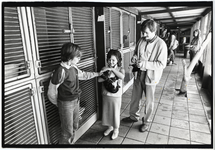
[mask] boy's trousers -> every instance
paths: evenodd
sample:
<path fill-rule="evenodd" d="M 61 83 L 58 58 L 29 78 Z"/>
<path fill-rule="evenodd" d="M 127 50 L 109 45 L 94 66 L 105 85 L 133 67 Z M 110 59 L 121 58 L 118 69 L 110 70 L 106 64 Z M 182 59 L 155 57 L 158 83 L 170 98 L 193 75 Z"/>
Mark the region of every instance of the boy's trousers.
<path fill-rule="evenodd" d="M 137 75 L 137 77 L 134 81 L 132 94 L 130 108 L 130 118 L 134 120 L 139 120 L 140 115 L 141 103 L 142 97 L 144 92 L 146 98 L 145 105 L 143 108 L 144 116 L 144 122 L 150 122 L 152 118 L 151 117 L 153 112 L 154 106 L 154 96 L 156 85 L 146 85 L 145 83 L 146 71 L 139 71 Z"/>

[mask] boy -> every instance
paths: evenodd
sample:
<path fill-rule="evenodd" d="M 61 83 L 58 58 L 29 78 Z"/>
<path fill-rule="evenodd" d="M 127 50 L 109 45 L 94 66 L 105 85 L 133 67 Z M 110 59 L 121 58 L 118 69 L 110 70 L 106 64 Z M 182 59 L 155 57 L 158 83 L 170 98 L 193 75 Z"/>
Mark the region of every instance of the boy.
<path fill-rule="evenodd" d="M 85 72 L 78 69 L 76 65 L 80 61 L 81 57 L 80 47 L 78 45 L 71 43 L 66 43 L 62 46 L 61 53 L 61 58 L 62 62 L 61 63 L 54 72 L 51 80 L 52 84 L 56 85 L 56 90 L 58 90 L 57 107 L 58 105 L 59 114 L 61 122 L 61 133 L 59 141 L 59 144 L 74 144 L 74 140 L 75 132 L 78 128 L 79 120 L 79 104 L 81 91 L 79 87 L 79 80 L 87 80 L 101 75 L 101 73 L 93 72 Z"/>

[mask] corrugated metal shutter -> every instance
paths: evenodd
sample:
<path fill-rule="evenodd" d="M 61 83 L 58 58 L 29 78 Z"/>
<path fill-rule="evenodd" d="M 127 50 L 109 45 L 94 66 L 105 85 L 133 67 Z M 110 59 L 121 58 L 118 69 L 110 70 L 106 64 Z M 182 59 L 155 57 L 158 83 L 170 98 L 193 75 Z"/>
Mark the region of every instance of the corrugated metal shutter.
<path fill-rule="evenodd" d="M 104 8 L 105 18 L 105 31 L 106 43 L 105 41 L 106 47 L 106 52 L 108 52 L 108 50 L 110 47 L 110 9 L 108 8 Z"/>
<path fill-rule="evenodd" d="M 26 56 L 25 56 L 23 44 L 21 31 L 18 13 L 18 11 L 16 7 L 4 7 L 4 62 L 5 70 L 4 68 L 5 78 L 5 83 L 9 82 L 10 81 L 14 81 L 24 77 L 29 76 L 26 74 L 29 74 L 29 70 L 27 69 L 26 60 Z"/>
<path fill-rule="evenodd" d="M 72 21 L 73 27 L 75 31 L 74 36 L 74 43 L 78 44 L 81 48 L 82 53 L 83 51 L 83 56 L 81 62 L 79 63 L 85 64 L 80 66 L 80 69 L 91 72 L 96 70 L 95 66 L 95 62 L 94 58 L 95 54 L 94 46 L 93 27 L 93 18 L 92 7 L 72 7 Z M 84 81 L 80 81 L 80 87 L 82 91 L 81 97 L 80 106 L 83 110 L 80 125 L 81 127 L 81 124 L 86 122 L 92 114 L 96 113 L 96 107 L 97 103 L 96 94 L 96 88 L 95 79 L 90 79 L 92 80 Z"/>
<path fill-rule="evenodd" d="M 25 144 L 38 144 L 38 142 L 35 124 L 33 111 L 31 97 L 31 91 L 30 87 L 24 87 L 26 88 L 19 89 L 13 92 L 13 90 L 10 94 L 6 94 L 4 100 L 4 144 L 8 144 L 9 145 L 14 144 L 18 145 Z"/>
<path fill-rule="evenodd" d="M 61 48 L 64 43 L 72 41 L 71 40 L 70 35 L 68 34 L 63 33 L 64 29 L 70 29 L 69 24 L 69 11 L 68 7 L 34 7 L 34 13 L 36 29 L 36 33 L 38 48 L 39 57 L 38 59 L 40 62 L 41 67 L 39 69 L 39 74 L 44 73 L 52 71 L 54 67 L 60 63 L 61 59 Z"/>
<path fill-rule="evenodd" d="M 112 48 L 115 49 L 119 49 L 120 47 L 120 12 L 116 10 L 112 9 L 111 10 L 111 25 L 112 41 Z"/>
<path fill-rule="evenodd" d="M 94 58 L 95 53 L 94 49 L 94 45 L 93 28 L 93 19 L 92 8 L 90 7 L 72 7 L 72 22 L 75 33 L 74 34 L 74 43 L 78 44 L 81 48 L 82 53 L 83 51 L 83 55 L 81 61 L 82 62 L 87 60 L 84 59 Z"/>
<path fill-rule="evenodd" d="M 58 142 L 61 130 L 60 125 L 60 120 L 58 110 L 58 108 L 50 102 L 47 96 L 48 87 L 50 79 L 49 77 L 49 79 L 45 79 L 40 81 L 40 85 L 44 87 L 44 93 L 42 93 L 43 100 L 46 111 L 46 122 L 48 130 L 48 136 L 49 144 L 57 144 Z"/>
<path fill-rule="evenodd" d="M 136 44 L 135 43 L 135 26 L 136 28 L 135 23 L 135 17 L 131 15 L 130 18 L 130 43 Z"/>
<path fill-rule="evenodd" d="M 125 47 L 129 47 L 129 15 L 127 13 L 123 13 L 123 45 L 124 49 Z"/>

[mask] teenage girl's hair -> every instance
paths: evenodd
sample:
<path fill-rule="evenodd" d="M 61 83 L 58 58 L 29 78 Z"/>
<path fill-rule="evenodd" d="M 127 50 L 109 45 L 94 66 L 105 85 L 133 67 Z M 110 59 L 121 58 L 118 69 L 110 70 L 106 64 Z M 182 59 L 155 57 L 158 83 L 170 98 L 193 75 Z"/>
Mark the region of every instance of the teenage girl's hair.
<path fill-rule="evenodd" d="M 117 60 L 117 66 L 120 67 L 122 66 L 122 59 L 121 54 L 118 50 L 112 49 L 108 52 L 107 57 L 107 63 L 108 61 L 111 57 L 111 56 L 115 56 Z"/>
<path fill-rule="evenodd" d="M 64 62 L 66 62 L 74 58 L 75 57 L 81 57 L 82 55 L 82 53 L 80 51 L 80 47 L 76 44 L 70 42 L 63 44 L 63 45 L 61 49 L 61 60 Z"/>
<path fill-rule="evenodd" d="M 144 31 L 146 28 L 147 26 L 151 32 L 156 32 L 157 30 L 157 23 L 152 19 L 148 19 L 144 21 L 143 21 L 141 25 L 141 31 Z"/>

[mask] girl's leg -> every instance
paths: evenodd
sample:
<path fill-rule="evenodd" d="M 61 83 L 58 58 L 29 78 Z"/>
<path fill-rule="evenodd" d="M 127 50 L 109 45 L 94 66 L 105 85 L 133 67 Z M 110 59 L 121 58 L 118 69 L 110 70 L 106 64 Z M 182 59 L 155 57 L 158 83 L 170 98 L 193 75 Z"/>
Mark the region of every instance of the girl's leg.
<path fill-rule="evenodd" d="M 107 130 L 104 132 L 104 136 L 108 136 L 109 135 L 112 130 L 113 132 L 113 127 L 111 126 L 109 126 Z"/>
<path fill-rule="evenodd" d="M 119 128 L 114 128 L 113 134 L 111 138 L 112 138 L 112 140 L 117 138 L 119 133 Z"/>

